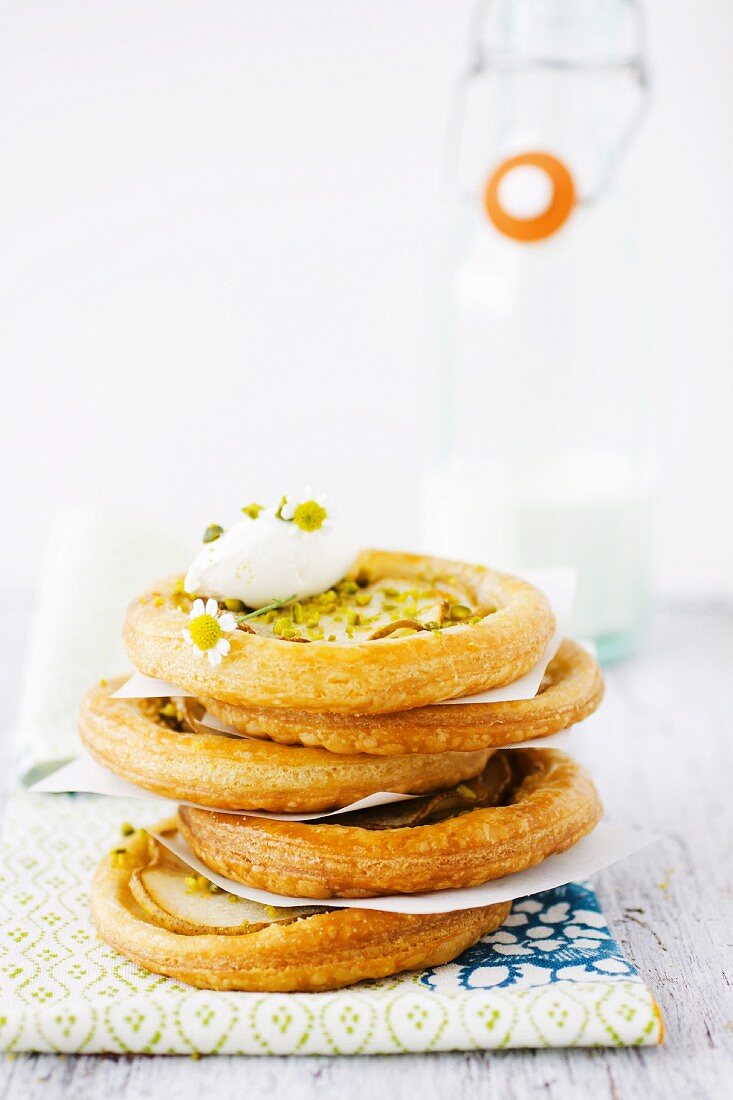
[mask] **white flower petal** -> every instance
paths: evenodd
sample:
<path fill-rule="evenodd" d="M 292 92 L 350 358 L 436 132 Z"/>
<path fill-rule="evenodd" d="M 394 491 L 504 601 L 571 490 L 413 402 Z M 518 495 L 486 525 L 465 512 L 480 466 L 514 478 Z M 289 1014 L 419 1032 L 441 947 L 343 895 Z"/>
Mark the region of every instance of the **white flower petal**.
<path fill-rule="evenodd" d="M 217 652 L 223 656 L 228 654 L 231 648 L 230 643 L 227 639 L 221 638 L 217 641 L 215 648 Z"/>
<path fill-rule="evenodd" d="M 231 612 L 224 612 L 219 618 L 219 624 L 222 631 L 229 632 L 234 631 L 237 627 L 237 622 L 234 616 Z"/>
<path fill-rule="evenodd" d="M 222 657 L 220 653 L 218 652 L 217 647 L 214 647 L 206 651 L 206 655 L 211 666 L 214 667 L 218 666 L 221 662 Z"/>
<path fill-rule="evenodd" d="M 216 600 L 210 597 L 206 602 L 205 609 L 205 613 L 213 617 L 217 617 L 218 611 L 218 604 Z"/>
<path fill-rule="evenodd" d="M 188 628 L 184 628 L 181 632 L 183 637 L 189 644 L 194 645 L 192 637 Z"/>
<path fill-rule="evenodd" d="M 191 609 L 189 616 L 192 620 L 193 619 L 205 613 L 204 610 L 204 603 L 201 598 L 197 598 L 194 602 Z"/>

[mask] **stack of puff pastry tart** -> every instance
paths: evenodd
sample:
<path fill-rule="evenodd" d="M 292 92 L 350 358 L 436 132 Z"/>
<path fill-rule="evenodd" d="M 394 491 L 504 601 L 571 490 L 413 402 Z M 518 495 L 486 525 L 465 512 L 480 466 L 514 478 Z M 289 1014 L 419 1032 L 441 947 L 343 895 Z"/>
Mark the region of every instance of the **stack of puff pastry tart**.
<path fill-rule="evenodd" d="M 200 863 L 231 882 L 289 897 L 288 907 L 245 900 L 193 871 L 154 835 L 130 828 L 96 872 L 93 894 L 94 921 L 102 938 L 141 966 L 204 988 L 268 991 L 323 990 L 448 961 L 505 921 L 510 903 L 424 914 L 338 906 L 333 899 L 375 898 L 469 888 L 530 867 L 586 836 L 600 819 L 601 805 L 590 777 L 571 757 L 552 749 L 520 746 L 565 729 L 595 711 L 604 690 L 599 668 L 585 649 L 565 639 L 549 664 L 536 697 L 510 702 L 447 702 L 511 684 L 539 663 L 556 629 L 552 609 L 542 592 L 520 579 L 477 565 L 384 550 L 361 551 L 351 529 L 318 500 L 282 501 L 276 507 L 246 506 L 243 519 L 227 531 L 213 524 L 188 574 L 160 581 L 132 602 L 123 627 L 125 647 L 137 671 L 177 687 L 163 698 L 115 698 L 121 680 L 91 689 L 82 703 L 79 730 L 94 759 L 130 782 L 180 803 L 177 817 L 161 824 L 156 834 L 183 839 Z M 406 798 L 349 808 L 382 792 Z"/>

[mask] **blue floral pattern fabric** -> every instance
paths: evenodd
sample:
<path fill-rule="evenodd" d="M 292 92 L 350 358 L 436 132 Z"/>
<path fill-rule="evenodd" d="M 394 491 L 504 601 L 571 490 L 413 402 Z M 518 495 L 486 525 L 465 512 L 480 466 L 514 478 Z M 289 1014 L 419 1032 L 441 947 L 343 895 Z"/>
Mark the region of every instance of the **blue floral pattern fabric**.
<path fill-rule="evenodd" d="M 494 988 L 530 988 L 563 981 L 614 981 L 636 977 L 637 973 L 610 933 L 594 892 L 587 883 L 570 883 L 565 886 L 516 901 L 509 916 L 502 927 L 465 952 L 452 963 L 425 972 L 419 980 L 428 988 L 442 993 Z"/>

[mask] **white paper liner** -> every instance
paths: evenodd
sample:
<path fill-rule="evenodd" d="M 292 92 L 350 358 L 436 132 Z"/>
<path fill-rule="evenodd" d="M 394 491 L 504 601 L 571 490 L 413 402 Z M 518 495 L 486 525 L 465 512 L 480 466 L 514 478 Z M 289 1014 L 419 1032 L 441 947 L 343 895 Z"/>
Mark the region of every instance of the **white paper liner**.
<path fill-rule="evenodd" d="M 171 803 L 172 813 L 177 805 L 184 804 L 209 810 L 213 808 L 183 799 L 174 800 L 165 798 L 118 776 L 98 763 L 86 753 L 81 755 L 29 788 L 34 793 L 85 793 Z M 408 800 L 423 796 L 393 792 L 376 792 L 344 807 L 333 810 L 305 813 L 280 813 L 251 810 L 217 810 L 223 813 L 287 821 L 310 821 L 380 805 Z M 517 748 L 544 747 L 567 750 L 570 738 L 570 731 L 566 730 L 554 735 L 505 747 L 510 749 Z"/>
<path fill-rule="evenodd" d="M 518 574 L 545 594 L 551 604 L 556 620 L 556 631 L 536 665 L 513 683 L 468 696 L 444 701 L 449 704 L 490 703 L 528 700 L 536 696 L 548 665 L 557 652 L 562 640 L 567 634 L 574 603 L 578 572 L 573 568 L 549 568 L 528 571 Z M 164 680 L 156 679 L 135 671 L 129 679 L 111 698 L 126 698 L 191 697 L 192 693 Z M 206 726 L 228 732 L 232 727 L 211 724 L 213 716 L 207 715 Z"/>
<path fill-rule="evenodd" d="M 659 839 L 657 835 L 626 827 L 601 822 L 594 831 L 565 852 L 551 856 L 536 866 L 478 886 L 419 894 L 356 899 L 332 898 L 324 901 L 284 896 L 234 882 L 214 872 L 197 858 L 180 835 L 173 837 L 151 834 L 193 869 L 223 889 L 240 897 L 272 906 L 285 907 L 313 904 L 330 907 L 378 910 L 404 913 L 427 914 L 456 911 L 503 902 L 549 890 L 573 881 L 581 880 L 638 851 Z"/>

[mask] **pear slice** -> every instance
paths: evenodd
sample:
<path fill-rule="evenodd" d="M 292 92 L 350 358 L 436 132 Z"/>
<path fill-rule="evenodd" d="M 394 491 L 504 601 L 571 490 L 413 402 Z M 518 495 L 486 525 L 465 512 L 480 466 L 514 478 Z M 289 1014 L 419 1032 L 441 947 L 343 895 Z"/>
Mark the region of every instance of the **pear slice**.
<path fill-rule="evenodd" d="M 129 882 L 130 891 L 141 908 L 152 922 L 175 933 L 187 935 L 207 934 L 238 935 L 254 932 L 275 923 L 287 923 L 322 911 L 322 907 L 287 907 L 277 908 L 256 903 L 221 890 L 193 870 L 151 837 L 149 841 L 150 862 L 132 872 Z"/>

